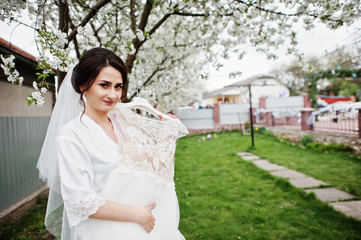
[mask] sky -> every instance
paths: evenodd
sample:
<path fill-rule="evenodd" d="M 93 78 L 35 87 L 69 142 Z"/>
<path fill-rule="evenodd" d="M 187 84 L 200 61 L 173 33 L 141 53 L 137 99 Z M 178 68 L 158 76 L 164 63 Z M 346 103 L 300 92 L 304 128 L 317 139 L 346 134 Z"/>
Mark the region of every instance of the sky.
<path fill-rule="evenodd" d="M 272 70 L 292 60 L 294 58 L 281 53 L 277 60 L 268 60 L 264 54 L 257 52 L 251 47 L 246 50 L 245 56 L 240 60 L 234 57 L 222 62 L 224 66 L 218 71 L 209 68 L 210 78 L 205 83 L 206 89 L 209 91 L 217 89 L 237 81 L 244 80 L 252 76 L 266 74 Z M 321 24 L 315 23 L 316 27 L 306 32 L 301 26 L 297 32 L 298 36 L 298 48 L 307 56 L 321 56 L 325 54 L 325 49 L 329 52 L 333 50 L 338 46 L 349 44 L 354 38 L 356 30 L 359 37 L 361 34 L 361 19 L 350 26 L 344 26 L 336 30 L 331 30 Z M 8 41 L 35 56 L 37 55 L 37 50 L 34 38 L 34 31 L 28 27 L 21 25 L 13 24 L 10 26 L 5 23 L 0 21 L 0 37 Z M 236 78 L 232 79 L 229 78 L 229 73 L 239 71 L 243 73 Z M 349 36 L 353 34 L 353 37 Z"/>
<path fill-rule="evenodd" d="M 241 61 L 234 57 L 226 61 L 222 62 L 224 66 L 218 71 L 210 69 L 210 78 L 206 83 L 207 90 L 214 90 L 226 85 L 232 84 L 234 82 L 244 80 L 253 76 L 267 74 L 272 70 L 294 59 L 295 58 L 281 53 L 276 60 L 267 60 L 267 58 L 264 54 L 257 52 L 251 47 L 245 51 L 247 52 Z M 326 50 L 330 52 L 338 47 L 351 44 L 355 37 L 361 37 L 361 20 L 350 26 L 344 26 L 336 30 L 332 30 L 321 24 L 315 23 L 316 27 L 306 32 L 301 26 L 297 32 L 298 38 L 298 49 L 307 56 L 317 57 L 325 55 Z M 243 73 L 236 78 L 232 79 L 229 78 L 229 73 L 239 71 Z"/>
<path fill-rule="evenodd" d="M 22 49 L 35 56 L 37 56 L 37 50 L 35 42 L 34 31 L 30 28 L 23 25 L 20 25 L 13 23 L 9 25 L 4 22 L 0 21 L 0 37 L 10 42 L 14 45 Z"/>

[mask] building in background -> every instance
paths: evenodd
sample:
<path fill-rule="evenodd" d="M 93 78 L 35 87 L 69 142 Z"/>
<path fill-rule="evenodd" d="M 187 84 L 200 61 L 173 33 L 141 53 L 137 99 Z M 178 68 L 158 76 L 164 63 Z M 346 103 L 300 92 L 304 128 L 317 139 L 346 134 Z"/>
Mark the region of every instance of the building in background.
<path fill-rule="evenodd" d="M 26 209 L 36 202 L 37 195 L 43 192 L 47 189 L 45 184 L 39 179 L 39 173 L 36 166 L 52 111 L 54 100 L 54 94 L 51 90 L 44 94 L 45 102 L 44 107 L 30 106 L 27 105 L 26 97 L 36 90 L 32 87 L 33 81 L 37 80 L 36 71 L 37 61 L 35 57 L 4 40 L 0 38 L 0 54 L 4 56 L 9 55 L 15 56 L 15 65 L 17 70 L 24 79 L 22 86 L 14 85 L 8 81 L 2 68 L 0 68 L 0 94 L 1 98 L 0 105 L 0 228 L 10 218 L 21 215 Z"/>
<path fill-rule="evenodd" d="M 24 79 L 22 86 L 14 85 L 8 81 L 2 69 L 0 69 L 0 94 L 1 98 L 0 105 L 0 116 L 50 116 L 51 114 L 54 101 L 54 93 L 50 91 L 44 94 L 45 102 L 44 106 L 40 108 L 36 106 L 28 106 L 26 99 L 26 97 L 36 90 L 32 87 L 33 81 L 37 80 L 36 72 L 37 62 L 36 58 L 23 50 L 13 45 L 1 38 L 0 39 L 0 54 L 4 56 L 11 55 L 15 56 L 15 60 L 14 60 L 16 68 Z"/>
<path fill-rule="evenodd" d="M 260 97 L 272 98 L 289 97 L 289 91 L 277 78 L 276 80 L 273 76 L 261 75 L 259 76 L 254 76 L 249 78 L 210 92 L 204 93 L 201 105 L 203 106 L 212 105 L 216 103 L 227 104 L 236 104 L 249 103 L 249 90 L 248 86 L 251 85 L 252 101 L 254 103 L 258 103 Z"/>

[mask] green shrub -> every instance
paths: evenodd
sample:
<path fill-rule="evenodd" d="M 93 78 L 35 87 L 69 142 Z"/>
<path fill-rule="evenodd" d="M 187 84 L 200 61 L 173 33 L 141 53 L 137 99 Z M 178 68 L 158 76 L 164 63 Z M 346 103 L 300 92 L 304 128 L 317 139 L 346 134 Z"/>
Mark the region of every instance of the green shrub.
<path fill-rule="evenodd" d="M 255 126 L 254 131 L 262 134 L 266 131 L 266 128 L 262 126 L 263 127 L 256 127 Z"/>
<path fill-rule="evenodd" d="M 307 143 L 306 147 L 311 150 L 317 151 L 320 152 L 324 152 L 328 151 L 327 146 L 324 144 L 317 142 L 309 142 L 311 143 Z"/>
<path fill-rule="evenodd" d="M 254 131 L 255 133 L 259 133 L 265 135 L 265 136 L 269 136 L 273 137 L 274 136 L 273 132 L 268 130 L 264 127 L 263 126 L 261 127 L 254 127 Z"/>
<path fill-rule="evenodd" d="M 307 147 L 308 144 L 313 143 L 313 136 L 311 135 L 304 135 L 301 139 L 300 141 L 303 146 Z"/>
<path fill-rule="evenodd" d="M 327 145 L 321 143 L 315 142 L 311 143 L 310 143 L 305 146 L 309 149 L 314 150 L 320 152 L 332 151 L 337 152 L 346 152 L 353 153 L 354 151 L 352 147 L 347 145 L 331 143 Z"/>

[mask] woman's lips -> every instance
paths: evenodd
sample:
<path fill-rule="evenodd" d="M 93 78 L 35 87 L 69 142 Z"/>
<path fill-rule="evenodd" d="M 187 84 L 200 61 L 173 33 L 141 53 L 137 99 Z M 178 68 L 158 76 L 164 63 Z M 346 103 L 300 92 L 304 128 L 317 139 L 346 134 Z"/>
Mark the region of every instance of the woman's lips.
<path fill-rule="evenodd" d="M 103 100 L 107 105 L 111 105 L 115 102 L 110 101 Z"/>

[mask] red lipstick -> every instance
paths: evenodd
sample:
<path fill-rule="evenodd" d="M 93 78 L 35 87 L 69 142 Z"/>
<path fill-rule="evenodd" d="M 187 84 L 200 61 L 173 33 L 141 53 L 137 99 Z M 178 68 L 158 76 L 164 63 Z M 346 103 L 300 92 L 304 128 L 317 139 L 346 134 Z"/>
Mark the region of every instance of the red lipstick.
<path fill-rule="evenodd" d="M 110 101 L 103 100 L 107 105 L 111 105 L 115 102 Z"/>

